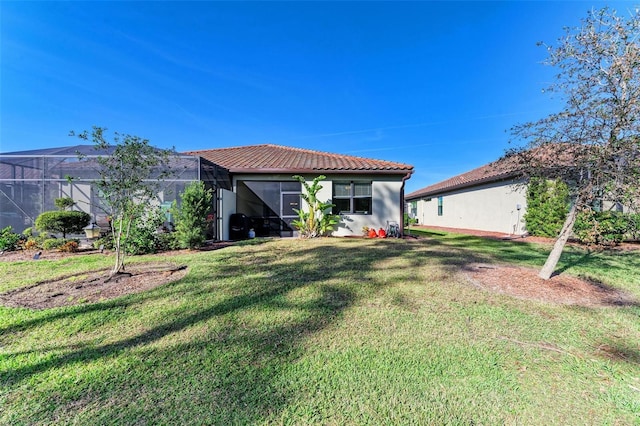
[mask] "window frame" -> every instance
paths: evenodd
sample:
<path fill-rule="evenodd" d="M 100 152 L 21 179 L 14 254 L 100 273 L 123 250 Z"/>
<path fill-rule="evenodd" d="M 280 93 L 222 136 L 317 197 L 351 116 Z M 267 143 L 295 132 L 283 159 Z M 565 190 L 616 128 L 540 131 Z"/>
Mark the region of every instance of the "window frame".
<path fill-rule="evenodd" d="M 333 214 L 338 214 L 345 215 L 343 214 L 356 215 L 372 215 L 373 203 L 373 181 L 334 181 L 332 187 L 332 200 L 335 206 L 333 209 Z M 365 211 L 360 210 L 356 210 L 356 204 L 357 200 L 366 200 L 369 199 L 369 209 Z M 341 210 L 337 210 L 337 206 L 335 202 L 337 200 L 349 200 L 349 211 Z M 356 185 L 368 185 L 369 191 L 369 195 L 356 195 Z M 336 186 L 345 186 L 349 184 L 349 196 L 341 195 L 336 195 Z"/>
<path fill-rule="evenodd" d="M 443 216 L 443 198 L 442 196 L 438 196 L 437 201 L 437 215 L 439 216 Z"/>

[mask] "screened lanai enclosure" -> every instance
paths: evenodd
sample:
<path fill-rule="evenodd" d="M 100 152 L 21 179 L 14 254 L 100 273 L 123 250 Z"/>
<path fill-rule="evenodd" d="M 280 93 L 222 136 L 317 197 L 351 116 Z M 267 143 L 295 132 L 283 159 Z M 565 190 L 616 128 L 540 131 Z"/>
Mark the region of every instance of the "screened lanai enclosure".
<path fill-rule="evenodd" d="M 34 225 L 35 219 L 43 212 L 57 209 L 54 203 L 57 198 L 70 197 L 76 202 L 73 209 L 87 212 L 98 225 L 107 227 L 107 215 L 98 192 L 93 182 L 99 178 L 97 157 L 109 155 L 110 152 L 96 151 L 92 145 L 80 145 L 71 147 L 46 149 L 5 153 L 0 154 L 0 229 L 11 226 L 15 232 L 21 232 L 25 229 Z M 170 158 L 169 164 L 164 168 L 171 171 L 170 177 L 159 181 L 158 203 L 165 211 L 167 223 L 173 221 L 170 205 L 174 200 L 178 200 L 186 185 L 194 181 L 203 181 L 206 187 L 215 191 L 231 188 L 228 171 L 200 157 L 176 154 Z M 209 237 L 218 238 L 218 221 L 213 221 Z M 211 208 L 211 217 L 217 217 L 217 203 L 213 202 Z M 158 169 L 150 179 L 158 182 L 162 170 Z"/>
<path fill-rule="evenodd" d="M 236 185 L 237 199 L 237 210 L 248 216 L 248 227 L 253 228 L 257 236 L 273 236 L 288 237 L 296 235 L 292 221 L 298 218 L 297 210 L 301 208 L 301 197 L 302 187 L 300 181 L 271 181 L 239 180 Z"/>

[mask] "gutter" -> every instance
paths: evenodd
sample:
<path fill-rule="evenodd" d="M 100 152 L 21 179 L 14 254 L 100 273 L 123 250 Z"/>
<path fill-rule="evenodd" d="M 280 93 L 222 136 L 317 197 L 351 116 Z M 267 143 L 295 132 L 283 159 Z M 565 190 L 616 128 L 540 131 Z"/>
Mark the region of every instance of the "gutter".
<path fill-rule="evenodd" d="M 284 168 L 229 168 L 229 173 L 242 174 L 319 174 L 373 174 L 396 175 L 401 174 L 406 172 L 406 170 L 398 169 L 326 169 Z M 413 171 L 414 170 L 409 170 L 409 176 Z"/>
<path fill-rule="evenodd" d="M 401 237 L 404 237 L 404 225 L 405 203 L 405 199 L 404 194 L 406 181 L 410 178 L 414 171 L 412 169 L 402 178 L 402 182 L 400 194 L 400 221 L 399 225 Z"/>

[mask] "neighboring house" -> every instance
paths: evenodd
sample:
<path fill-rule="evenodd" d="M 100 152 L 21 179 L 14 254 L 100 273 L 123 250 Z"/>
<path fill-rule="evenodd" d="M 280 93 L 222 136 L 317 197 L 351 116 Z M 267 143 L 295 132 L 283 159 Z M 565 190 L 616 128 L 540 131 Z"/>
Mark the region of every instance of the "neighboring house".
<path fill-rule="evenodd" d="M 525 233 L 523 218 L 527 206 L 526 199 L 526 189 L 522 181 L 498 162 L 494 162 L 413 192 L 405 196 L 409 215 L 417 219 L 419 224 L 426 225 L 496 232 L 500 232 L 506 235 L 520 235 Z"/>
<path fill-rule="evenodd" d="M 405 164 L 268 144 L 186 152 L 191 155 L 200 157 L 227 170 L 231 181 L 231 188 L 221 192 L 222 204 L 218 206 L 219 217 L 224 221 L 232 213 L 241 213 L 250 218 L 250 225 L 258 235 L 271 235 L 290 236 L 296 234 L 290 223 L 298 217 L 295 210 L 300 208 L 302 185 L 292 177 L 300 174 L 309 182 L 321 174 L 327 177 L 321 183 L 323 187 L 317 197 L 322 201 L 329 201 L 336 205 L 333 211 L 341 217 L 338 229 L 332 234 L 337 236 L 362 235 L 362 226 L 375 227 L 386 227 L 389 222 L 402 223 L 404 200 L 404 184 L 413 172 L 413 167 Z M 221 222 L 221 238 L 228 239 L 228 226 Z"/>
<path fill-rule="evenodd" d="M 172 220 L 170 206 L 189 182 L 200 180 L 215 192 L 215 201 L 211 207 L 211 214 L 214 219 L 210 236 L 216 239 L 229 239 L 232 235 L 232 219 L 237 219 L 241 214 L 246 216 L 246 226 L 254 229 L 257 235 L 290 236 L 295 234 L 290 222 L 298 216 L 294 210 L 301 207 L 301 184 L 292 177 L 301 174 L 308 182 L 320 175 L 327 176 L 318 198 L 336 204 L 335 212 L 342 217 L 334 236 L 360 235 L 364 226 L 385 228 L 388 222 L 402 222 L 404 202 L 404 184 L 414 171 L 412 166 L 400 163 L 266 144 L 229 148 L 194 151 L 181 154 L 173 160 L 171 167 L 179 173 L 164 183 L 159 196 L 162 206 L 166 208 L 168 221 Z M 17 152 L 0 154 L 0 229 L 10 225 L 18 232 L 32 225 L 38 215 L 44 211 L 55 209 L 54 200 L 60 197 L 72 197 L 77 203 L 74 208 L 87 212 L 99 223 L 106 218 L 99 207 L 100 197 L 91 183 L 98 177 L 90 163 L 78 162 L 78 151 L 90 159 L 95 153 L 92 146 L 81 145 L 70 147 Z"/>

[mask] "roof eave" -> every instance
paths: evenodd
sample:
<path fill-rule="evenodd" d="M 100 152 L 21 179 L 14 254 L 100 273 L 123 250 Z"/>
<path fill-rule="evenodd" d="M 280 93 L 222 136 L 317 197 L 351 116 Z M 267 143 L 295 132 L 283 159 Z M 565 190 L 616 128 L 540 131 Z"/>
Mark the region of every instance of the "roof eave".
<path fill-rule="evenodd" d="M 477 179 L 471 182 L 466 182 L 449 186 L 439 188 L 434 190 L 422 192 L 413 195 L 411 194 L 405 196 L 406 200 L 411 200 L 433 196 L 440 194 L 457 190 L 472 188 L 486 183 L 499 182 L 509 180 L 516 178 L 520 176 L 519 173 L 509 172 L 498 176 L 493 176 L 485 178 Z"/>
<path fill-rule="evenodd" d="M 411 174 L 415 171 L 412 169 L 328 169 L 306 168 L 232 168 L 228 169 L 230 173 L 241 174 L 310 174 L 314 173 L 333 174 L 374 174 L 397 175 L 402 175 Z"/>

